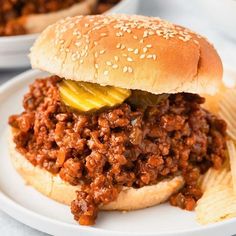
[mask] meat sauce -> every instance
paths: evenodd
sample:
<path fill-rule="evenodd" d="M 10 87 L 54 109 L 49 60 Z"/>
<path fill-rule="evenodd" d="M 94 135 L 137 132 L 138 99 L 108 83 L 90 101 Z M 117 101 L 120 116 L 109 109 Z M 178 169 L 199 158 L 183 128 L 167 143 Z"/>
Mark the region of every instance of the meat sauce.
<path fill-rule="evenodd" d="M 71 204 L 71 210 L 76 220 L 83 225 L 91 225 L 95 223 L 99 206 L 115 200 L 123 186 L 138 188 L 148 185 L 152 185 L 164 179 L 181 174 L 185 180 L 185 186 L 170 198 L 170 204 L 189 210 L 193 210 L 197 200 L 203 195 L 198 185 L 198 178 L 211 167 L 220 168 L 225 160 L 226 146 L 226 123 L 200 106 L 204 103 L 204 99 L 198 95 L 185 93 L 171 94 L 154 106 L 144 108 L 131 104 L 127 101 L 118 106 L 89 114 L 82 114 L 72 111 L 61 102 L 57 84 L 61 79 L 56 76 L 43 79 L 38 79 L 30 86 L 30 90 L 24 97 L 23 105 L 25 110 L 19 115 L 14 115 L 9 118 L 9 124 L 20 131 L 14 137 L 16 149 L 30 161 L 33 165 L 42 167 L 53 174 L 57 174 L 72 185 L 82 184 L 82 189 L 77 192 L 77 197 Z"/>

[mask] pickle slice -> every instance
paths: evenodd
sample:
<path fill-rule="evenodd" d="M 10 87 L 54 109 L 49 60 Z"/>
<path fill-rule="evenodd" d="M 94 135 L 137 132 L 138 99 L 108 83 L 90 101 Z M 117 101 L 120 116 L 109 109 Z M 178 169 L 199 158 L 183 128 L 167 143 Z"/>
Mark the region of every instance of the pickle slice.
<path fill-rule="evenodd" d="M 112 107 L 116 105 L 120 104 L 131 95 L 131 91 L 127 89 L 118 88 L 110 86 L 103 86 L 86 82 L 77 82 L 70 80 L 64 80 L 59 83 L 59 89 L 61 98 L 64 103 L 68 106 L 83 112 L 88 112 L 94 110 L 98 110 L 104 107 Z"/>
<path fill-rule="evenodd" d="M 169 94 L 163 94 L 157 95 L 153 94 L 143 91 L 138 90 L 134 90 L 128 100 L 131 104 L 145 108 L 149 106 L 155 106 L 159 104 L 161 102 L 169 97 Z"/>

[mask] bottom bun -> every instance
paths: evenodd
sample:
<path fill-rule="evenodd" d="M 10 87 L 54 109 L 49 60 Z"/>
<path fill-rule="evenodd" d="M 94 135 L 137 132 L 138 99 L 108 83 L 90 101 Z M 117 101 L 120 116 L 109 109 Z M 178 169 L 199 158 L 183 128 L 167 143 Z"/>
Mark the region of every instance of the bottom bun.
<path fill-rule="evenodd" d="M 28 185 L 32 186 L 40 192 L 45 195 L 55 200 L 64 204 L 70 205 L 72 201 L 76 198 L 76 190 L 80 190 L 80 186 L 73 186 L 66 182 L 61 179 L 58 175 L 54 175 L 44 169 L 33 165 L 22 155 L 15 149 L 15 145 L 13 141 L 13 135 L 14 131 L 10 132 L 9 144 L 9 148 L 11 159 L 13 165 L 17 171 L 24 179 Z M 176 192 L 183 187 L 184 183 L 182 176 L 177 176 L 170 179 L 163 180 L 155 185 L 146 186 L 141 188 L 137 189 L 130 187 L 125 187 L 120 193 L 116 201 L 110 203 L 99 208 L 106 210 L 132 210 L 144 208 L 159 204 L 166 201 L 172 194 Z"/>

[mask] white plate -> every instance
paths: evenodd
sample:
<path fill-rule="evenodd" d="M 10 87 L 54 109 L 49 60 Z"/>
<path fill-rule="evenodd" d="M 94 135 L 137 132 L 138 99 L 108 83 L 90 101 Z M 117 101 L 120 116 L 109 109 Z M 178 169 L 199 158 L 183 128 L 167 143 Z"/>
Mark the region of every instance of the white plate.
<path fill-rule="evenodd" d="M 16 77 L 0 87 L 0 112 L 1 116 L 0 129 L 0 208 L 11 216 L 25 224 L 44 232 L 54 235 L 66 235 L 75 236 L 81 235 L 85 236 L 92 235 L 102 236 L 115 235 L 131 236 L 132 235 L 179 235 L 183 236 L 187 235 L 196 236 L 208 235 L 221 236 L 236 234 L 236 218 L 219 223 L 206 226 L 202 226 L 196 223 L 194 212 L 190 212 L 179 209 L 166 204 L 161 205 L 147 209 L 140 210 L 127 213 L 115 212 L 100 212 L 97 223 L 94 227 L 86 227 L 78 225 L 73 219 L 69 207 L 58 203 L 42 195 L 30 187 L 25 185 L 23 181 L 13 168 L 10 162 L 7 145 L 7 137 L 8 133 L 7 122 L 9 115 L 19 113 L 22 109 L 21 104 L 24 93 L 28 90 L 27 86 L 36 78 L 47 74 L 31 70 Z M 232 71 L 228 74 L 232 75 Z M 234 76 L 236 77 L 235 71 Z"/>
<path fill-rule="evenodd" d="M 29 67 L 30 63 L 28 58 L 29 50 L 33 44 L 33 43 L 39 34 L 33 34 L 31 35 L 10 36 L 4 37 L 0 37 L 0 69 L 23 68 Z M 109 10 L 106 14 L 119 13 L 134 14 L 137 12 L 138 8 L 138 0 L 122 0 L 121 2 Z"/>
<path fill-rule="evenodd" d="M 37 38 L 38 34 L 32 34 L 30 35 L 11 36 L 5 37 L 0 37 L 0 69 L 22 68 L 28 67 L 31 65 L 30 64 L 28 56 L 29 50 L 36 38 Z"/>

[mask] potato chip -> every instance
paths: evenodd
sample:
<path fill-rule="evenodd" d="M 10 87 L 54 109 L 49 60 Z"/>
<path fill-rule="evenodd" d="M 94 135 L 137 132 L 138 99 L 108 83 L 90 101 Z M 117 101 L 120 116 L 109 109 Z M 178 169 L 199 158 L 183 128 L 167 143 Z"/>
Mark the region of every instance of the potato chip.
<path fill-rule="evenodd" d="M 196 213 L 196 218 L 199 223 L 203 224 L 207 224 L 217 222 L 222 220 L 231 218 L 236 216 L 236 195 L 235 195 L 232 187 L 225 185 L 217 185 L 207 189 L 204 193 L 202 197 L 197 203 L 197 205 L 195 209 Z"/>
<path fill-rule="evenodd" d="M 197 202 L 196 211 L 196 217 L 198 222 L 202 224 L 214 223 L 222 220 L 231 218 L 236 216 L 236 148 L 234 142 L 236 142 L 236 121 L 235 117 L 236 111 L 236 89 L 228 88 L 221 86 L 220 91 L 217 95 L 211 98 L 208 103 L 209 109 L 213 108 L 213 111 L 219 114 L 220 117 L 226 121 L 227 125 L 227 134 L 232 140 L 227 141 L 228 157 L 223 165 L 222 169 L 218 170 L 211 168 L 199 179 L 199 185 L 204 193 L 201 199 Z"/>
<path fill-rule="evenodd" d="M 211 168 L 203 175 L 199 178 L 199 182 L 198 183 L 201 188 L 203 192 L 207 189 L 214 186 L 219 185 L 225 185 L 232 186 L 232 175 L 230 169 L 229 157 L 227 155 L 227 157 L 221 169 L 217 170 L 218 169 Z"/>
<path fill-rule="evenodd" d="M 236 103 L 235 105 L 236 97 L 236 88 L 229 88 L 225 90 L 222 93 L 222 97 L 221 101 L 223 101 L 223 100 L 227 102 L 232 107 L 235 109 L 236 109 Z"/>
<path fill-rule="evenodd" d="M 215 170 L 217 169 L 210 168 L 203 177 L 200 183 L 200 186 L 203 192 L 212 187 L 219 185 L 223 185 L 232 186 L 232 176 L 230 171 L 228 168 L 224 167 L 224 168 L 220 170 Z"/>
<path fill-rule="evenodd" d="M 219 113 L 220 117 L 224 120 L 226 121 L 227 125 L 227 132 L 228 136 L 234 140 L 236 140 L 236 124 L 234 120 L 233 122 L 233 116 L 230 112 L 226 110 L 227 111 L 223 111 L 222 108 Z"/>
<path fill-rule="evenodd" d="M 201 96 L 202 96 L 206 99 L 204 104 L 203 105 L 204 108 L 211 111 L 211 112 L 215 113 L 215 114 L 219 112 L 219 107 L 220 101 L 221 101 L 223 96 L 228 89 L 222 81 L 219 85 L 219 89 L 217 93 L 213 95 L 205 94 L 201 94 Z"/>
<path fill-rule="evenodd" d="M 230 162 L 230 166 L 232 178 L 234 192 L 236 193 L 236 148 L 234 142 L 232 140 L 228 140 L 230 141 L 227 141 L 227 145 L 228 151 Z"/>
<path fill-rule="evenodd" d="M 234 140 L 236 140 L 236 121 L 235 117 L 236 111 L 236 89 L 228 89 L 224 91 L 219 105 L 219 113 L 220 117 L 226 121 L 227 125 L 227 132 L 229 136 L 230 137 Z"/>

